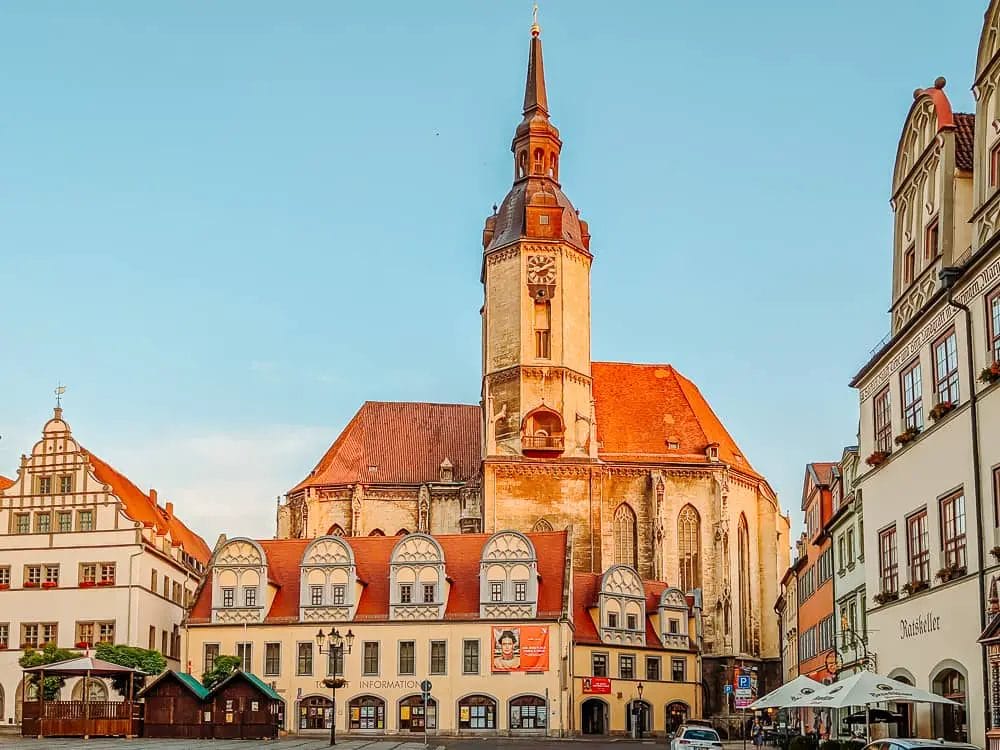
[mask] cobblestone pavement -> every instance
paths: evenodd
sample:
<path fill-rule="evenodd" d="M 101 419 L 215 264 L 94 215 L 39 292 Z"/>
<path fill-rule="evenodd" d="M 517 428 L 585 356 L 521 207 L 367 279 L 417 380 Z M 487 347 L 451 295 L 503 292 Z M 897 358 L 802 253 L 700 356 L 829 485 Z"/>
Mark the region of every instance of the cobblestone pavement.
<path fill-rule="evenodd" d="M 327 738 L 287 738 L 275 741 L 231 740 L 190 740 L 98 738 L 85 741 L 78 738 L 47 738 L 42 740 L 0 735 L 0 748 L 15 750 L 67 750 L 71 749 L 94 750 L 177 750 L 248 750 L 252 747 L 272 746 L 277 750 L 324 750 L 330 745 Z M 424 743 L 408 740 L 381 739 L 339 739 L 336 747 L 340 750 L 424 750 Z M 436 740 L 432 738 L 429 746 L 430 750 L 439 749 Z"/>

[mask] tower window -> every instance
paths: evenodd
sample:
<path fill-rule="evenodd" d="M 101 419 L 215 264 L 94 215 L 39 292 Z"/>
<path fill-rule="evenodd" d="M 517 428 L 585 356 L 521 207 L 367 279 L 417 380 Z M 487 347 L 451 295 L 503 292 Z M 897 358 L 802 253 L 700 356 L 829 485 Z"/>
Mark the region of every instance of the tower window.
<path fill-rule="evenodd" d="M 907 285 L 913 282 L 915 275 L 915 248 L 911 245 L 906 251 L 904 255 L 903 270 L 903 283 Z"/>
<path fill-rule="evenodd" d="M 536 149 L 534 153 L 533 166 L 533 173 L 538 174 L 544 174 L 544 151 L 541 149 Z"/>
<path fill-rule="evenodd" d="M 517 175 L 518 178 L 523 178 L 526 172 L 527 158 L 527 154 L 524 150 L 518 154 Z"/>
<path fill-rule="evenodd" d="M 535 357 L 541 359 L 550 359 L 551 355 L 551 306 L 549 300 L 535 301 L 535 319 L 534 323 L 535 335 Z"/>

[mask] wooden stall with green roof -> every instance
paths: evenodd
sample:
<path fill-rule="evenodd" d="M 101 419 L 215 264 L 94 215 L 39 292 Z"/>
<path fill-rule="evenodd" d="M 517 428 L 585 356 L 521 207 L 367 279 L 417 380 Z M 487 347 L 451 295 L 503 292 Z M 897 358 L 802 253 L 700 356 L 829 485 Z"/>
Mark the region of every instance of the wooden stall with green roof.
<path fill-rule="evenodd" d="M 143 730 L 143 737 L 199 739 L 212 737 L 211 714 L 208 701 L 210 691 L 190 674 L 166 670 L 141 691 L 140 696 L 145 701 L 145 720 Z"/>
<path fill-rule="evenodd" d="M 206 713 L 211 709 L 212 737 L 219 739 L 276 739 L 284 719 L 284 701 L 271 687 L 251 673 L 237 669 L 211 691 L 204 705 Z"/>

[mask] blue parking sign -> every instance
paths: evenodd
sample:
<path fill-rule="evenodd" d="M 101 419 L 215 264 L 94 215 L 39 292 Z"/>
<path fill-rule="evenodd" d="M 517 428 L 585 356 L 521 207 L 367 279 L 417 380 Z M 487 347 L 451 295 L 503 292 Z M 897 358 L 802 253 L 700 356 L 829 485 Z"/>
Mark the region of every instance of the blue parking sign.
<path fill-rule="evenodd" d="M 724 691 L 726 695 L 731 694 L 733 691 L 733 687 L 732 685 L 727 683 L 724 687 Z"/>
<path fill-rule="evenodd" d="M 737 687 L 742 690 L 745 689 L 751 689 L 751 679 L 750 675 L 738 675 L 738 683 Z"/>

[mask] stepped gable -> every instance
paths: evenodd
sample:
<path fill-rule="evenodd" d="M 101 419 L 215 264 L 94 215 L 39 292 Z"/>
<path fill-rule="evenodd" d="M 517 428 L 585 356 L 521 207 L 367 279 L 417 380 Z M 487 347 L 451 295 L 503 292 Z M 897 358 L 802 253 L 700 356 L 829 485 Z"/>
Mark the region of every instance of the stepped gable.
<path fill-rule="evenodd" d="M 446 574 L 450 587 L 445 615 L 445 620 L 478 620 L 480 615 L 480 567 L 483 549 L 492 534 L 434 535 L 443 550 Z M 354 621 L 387 621 L 389 617 L 389 589 L 391 552 L 402 537 L 373 536 L 369 537 L 343 537 L 353 550 L 358 578 L 364 584 Z M 305 550 L 315 540 L 307 539 L 256 540 L 266 554 L 270 582 L 278 588 L 264 623 L 298 622 L 300 607 L 300 563 Z M 538 561 L 538 618 L 556 618 L 561 614 L 568 536 L 566 531 L 534 532 L 525 534 L 534 545 Z M 211 622 L 211 569 L 187 620 L 193 624 Z"/>
<path fill-rule="evenodd" d="M 677 463 L 710 463 L 706 454 L 709 444 L 718 444 L 719 460 L 736 470 L 755 478 L 763 478 L 754 469 L 696 386 L 668 364 L 644 364 L 609 362 L 593 362 L 592 373 L 600 459 L 610 462 Z"/>
<path fill-rule="evenodd" d="M 367 401 L 354 416 L 308 476 L 292 489 L 289 495 L 309 487 L 357 484 L 385 484 L 416 485 L 438 481 L 441 462 L 446 458 L 453 464 L 455 482 L 466 482 L 478 472 L 481 455 L 481 419 L 479 407 L 474 405 Z"/>

